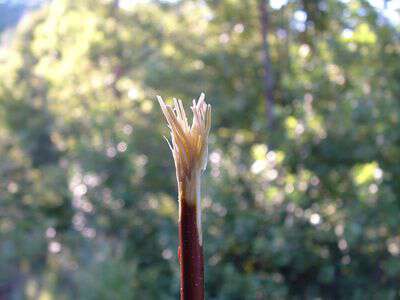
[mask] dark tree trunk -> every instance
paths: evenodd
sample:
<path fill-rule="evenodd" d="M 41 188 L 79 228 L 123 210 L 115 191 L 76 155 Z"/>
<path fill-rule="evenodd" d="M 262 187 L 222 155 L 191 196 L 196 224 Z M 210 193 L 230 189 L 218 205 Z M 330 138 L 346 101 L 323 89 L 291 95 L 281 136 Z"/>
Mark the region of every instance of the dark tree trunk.
<path fill-rule="evenodd" d="M 268 0 L 260 0 L 259 5 L 260 18 L 262 41 L 262 60 L 264 72 L 263 82 L 265 103 L 265 109 L 268 126 L 270 128 L 272 128 L 274 124 L 274 106 L 273 83 L 272 71 L 269 52 L 268 34 L 269 28 Z"/>

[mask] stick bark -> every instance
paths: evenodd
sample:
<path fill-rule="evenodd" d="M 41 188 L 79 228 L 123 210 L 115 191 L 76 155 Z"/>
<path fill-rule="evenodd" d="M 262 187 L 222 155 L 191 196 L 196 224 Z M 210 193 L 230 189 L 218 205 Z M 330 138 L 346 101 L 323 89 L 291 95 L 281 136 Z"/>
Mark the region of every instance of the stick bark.
<path fill-rule="evenodd" d="M 199 230 L 198 222 L 201 222 L 198 217 L 198 213 L 197 209 L 202 209 L 196 206 L 200 203 L 194 199 L 187 199 L 188 195 L 193 194 L 193 197 L 198 197 L 197 193 L 187 193 L 185 189 L 189 188 L 184 184 L 180 184 L 179 191 L 179 201 L 180 205 L 179 212 L 179 246 L 178 253 L 180 264 L 180 280 L 181 284 L 180 293 L 181 300 L 204 300 L 204 265 L 203 248 L 200 243 L 201 237 Z"/>

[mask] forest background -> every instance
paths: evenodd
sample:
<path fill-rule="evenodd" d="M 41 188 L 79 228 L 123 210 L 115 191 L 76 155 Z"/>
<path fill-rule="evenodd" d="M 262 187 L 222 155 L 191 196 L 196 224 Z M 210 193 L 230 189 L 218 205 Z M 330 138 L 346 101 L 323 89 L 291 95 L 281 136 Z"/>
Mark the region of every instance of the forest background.
<path fill-rule="evenodd" d="M 400 295 L 400 73 L 399 8 L 395 1 L 336 0 L 242 1 L 238 0 L 162 1 L 103 0 L 1 1 L 0 5 L 2 40 L 0 60 L 0 299 L 177 299 L 179 294 L 179 272 L 177 258 L 177 204 L 173 162 L 167 145 L 161 136 L 168 133 L 154 97 L 159 94 L 170 101 L 173 96 L 181 98 L 187 105 L 203 91 L 214 108 L 208 167 L 204 177 L 203 200 L 207 299 L 398 299 Z"/>

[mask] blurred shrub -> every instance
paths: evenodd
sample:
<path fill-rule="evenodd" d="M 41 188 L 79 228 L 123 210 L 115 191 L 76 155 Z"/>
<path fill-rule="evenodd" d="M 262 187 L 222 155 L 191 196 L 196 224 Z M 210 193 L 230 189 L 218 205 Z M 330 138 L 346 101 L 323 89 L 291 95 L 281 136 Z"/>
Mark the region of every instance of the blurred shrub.
<path fill-rule="evenodd" d="M 364 1 L 317 1 L 290 1 L 278 10 L 270 10 L 271 19 L 269 31 L 270 53 L 273 67 L 276 126 L 268 129 L 264 111 L 259 20 L 257 1 L 189 1 L 163 2 L 55 0 L 29 16 L 20 25 L 12 46 L 1 54 L 0 91 L 0 270 L 0 297 L 74 299 L 176 299 L 180 293 L 177 254 L 177 207 L 173 166 L 168 148 L 162 140 L 162 117 L 154 100 L 156 94 L 179 97 L 186 101 L 206 91 L 214 110 L 209 165 L 205 182 L 204 219 L 207 299 L 283 299 L 287 298 L 366 299 L 395 299 L 400 297 L 398 282 L 400 271 L 399 201 L 400 197 L 399 86 L 400 71 L 398 34 L 393 26 Z"/>

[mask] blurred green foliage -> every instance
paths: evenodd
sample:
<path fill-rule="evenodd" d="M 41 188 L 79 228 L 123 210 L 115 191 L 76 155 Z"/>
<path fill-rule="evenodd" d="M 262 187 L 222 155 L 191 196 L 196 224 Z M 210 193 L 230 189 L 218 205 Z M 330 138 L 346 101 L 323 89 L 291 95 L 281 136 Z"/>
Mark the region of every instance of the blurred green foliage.
<path fill-rule="evenodd" d="M 267 127 L 263 96 L 259 14 L 257 1 L 134 1 L 54 0 L 29 16 L 20 24 L 12 46 L 1 51 L 0 89 L 0 299 L 177 299 L 179 294 L 179 272 L 177 258 L 177 207 L 174 169 L 169 149 L 161 137 L 167 132 L 154 95 L 181 97 L 186 103 L 205 90 L 213 107 L 213 126 L 208 167 L 204 185 L 204 228 L 207 299 L 398 299 L 400 295 L 400 119 L 400 53 L 399 32 L 364 0 L 338 1 L 289 1 L 279 9 L 269 9 L 271 19 L 268 38 L 273 69 L 276 123 L 273 129 Z"/>

